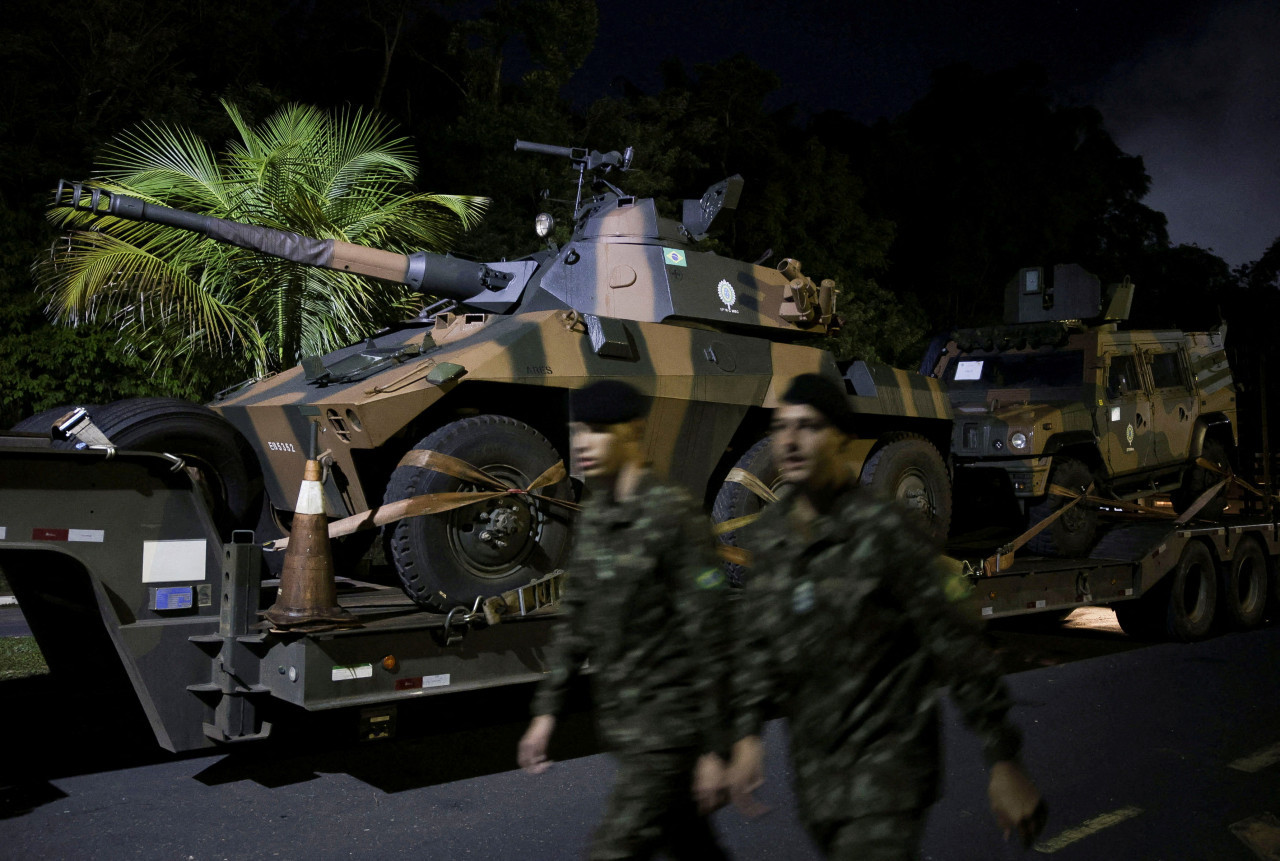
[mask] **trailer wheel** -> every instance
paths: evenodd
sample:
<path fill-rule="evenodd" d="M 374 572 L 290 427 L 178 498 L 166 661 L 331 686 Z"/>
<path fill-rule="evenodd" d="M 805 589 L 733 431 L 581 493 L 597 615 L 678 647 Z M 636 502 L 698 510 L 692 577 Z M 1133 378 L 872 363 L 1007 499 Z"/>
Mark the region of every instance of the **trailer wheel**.
<path fill-rule="evenodd" d="M 383 532 L 406 594 L 421 606 L 438 611 L 462 604 L 470 606 L 477 597 L 489 597 L 525 584 L 560 567 L 568 552 L 570 535 L 569 511 L 558 506 L 532 502 L 519 494 L 488 500 L 437 514 L 402 519 Z M 413 448 L 451 455 L 488 472 L 509 485 L 524 488 L 561 458 L 553 446 L 533 428 L 505 416 L 481 415 L 448 423 L 423 439 Z M 399 467 L 393 472 L 384 496 L 384 504 L 419 495 L 444 492 L 488 490 L 437 471 L 415 467 Z M 568 476 L 536 494 L 572 499 Z"/>
<path fill-rule="evenodd" d="M 1249 630 L 1260 626 L 1266 614 L 1269 578 L 1266 556 L 1257 541 L 1246 538 L 1238 544 L 1230 564 L 1224 568 L 1220 594 L 1220 610 L 1225 628 L 1229 630 Z"/>
<path fill-rule="evenodd" d="M 263 482 L 257 461 L 244 438 L 231 424 L 207 407 L 175 398 L 150 397 L 127 399 L 87 408 L 95 425 L 119 448 L 172 454 L 183 458 L 188 468 L 195 472 L 208 492 L 206 500 L 222 537 L 227 540 L 234 529 L 253 529 L 258 523 L 262 508 Z M 52 422 L 71 408 L 62 407 L 37 414 L 18 423 L 14 430 L 50 431 Z M 73 447 L 73 442 L 58 442 L 57 447 Z"/>
<path fill-rule="evenodd" d="M 1213 554 L 1204 543 L 1194 540 L 1188 542 L 1175 568 L 1168 576 L 1168 582 L 1163 593 L 1167 599 L 1165 625 L 1167 636 L 1185 643 L 1202 639 L 1210 633 L 1214 620 L 1218 595 L 1218 578 Z"/>
<path fill-rule="evenodd" d="M 937 449 L 926 438 L 911 435 L 896 439 L 875 451 L 863 467 L 861 481 L 863 485 L 900 502 L 919 516 L 921 524 L 938 544 L 946 540 L 951 521 L 951 485 L 945 465 Z"/>
<path fill-rule="evenodd" d="M 712 521 L 716 524 L 759 513 L 768 504 L 743 484 L 735 481 L 726 481 L 721 486 L 714 501 L 712 511 Z M 780 470 L 774 457 L 770 440 L 766 438 L 756 443 L 739 457 L 734 466 L 751 474 L 772 490 L 776 491 L 782 484 Z M 726 562 L 723 569 L 731 584 L 740 585 L 744 582 L 747 570 L 745 566 Z M 737 546 L 736 530 L 720 536 L 721 541 L 730 546 Z"/>
<path fill-rule="evenodd" d="M 1164 635 L 1164 602 L 1154 606 L 1150 596 L 1144 596 L 1143 598 L 1125 601 L 1112 605 L 1119 625 L 1123 632 L 1134 639 L 1147 640 L 1161 639 Z"/>
<path fill-rule="evenodd" d="M 1097 511 L 1082 501 L 1058 518 L 1048 527 L 1029 540 L 1027 544 L 1029 552 L 1045 556 L 1084 557 L 1095 543 L 1099 519 Z M 1087 464 L 1075 458 L 1064 458 L 1055 462 L 1049 482 L 1083 493 L 1094 480 L 1093 472 Z M 1071 500 L 1048 493 L 1044 500 L 1030 507 L 1028 514 L 1028 526 L 1033 526 L 1056 512 Z"/>

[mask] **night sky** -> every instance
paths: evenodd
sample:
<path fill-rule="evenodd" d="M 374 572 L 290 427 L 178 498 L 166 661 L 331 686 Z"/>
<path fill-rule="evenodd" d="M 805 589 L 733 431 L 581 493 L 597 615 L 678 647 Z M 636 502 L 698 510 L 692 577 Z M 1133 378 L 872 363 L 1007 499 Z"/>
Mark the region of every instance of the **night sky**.
<path fill-rule="evenodd" d="M 1233 266 L 1258 259 L 1280 232 L 1280 2 L 1270 0 L 1124 0 L 945 2 L 941 0 L 786 0 L 701 3 L 656 0 L 640 3 L 601 0 L 597 46 L 571 88 L 587 100 L 617 89 L 621 77 L 651 93 L 661 90 L 660 61 L 680 55 L 689 67 L 743 52 L 782 78 L 778 106 L 792 102 L 806 111 L 841 110 L 866 123 L 899 114 L 928 90 L 931 71 L 952 62 L 966 62 L 988 72 L 1028 60 L 1042 64 L 1062 102 L 1092 104 L 1102 109 L 1107 128 L 1124 152 L 1142 156 L 1153 185 L 1144 203 L 1168 215 L 1171 241 L 1209 248 Z"/>

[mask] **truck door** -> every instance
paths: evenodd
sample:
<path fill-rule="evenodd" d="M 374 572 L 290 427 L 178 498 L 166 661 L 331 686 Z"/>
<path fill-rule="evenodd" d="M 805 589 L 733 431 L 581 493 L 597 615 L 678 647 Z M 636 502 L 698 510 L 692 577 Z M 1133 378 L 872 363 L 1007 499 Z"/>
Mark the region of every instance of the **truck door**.
<path fill-rule="evenodd" d="M 1182 349 L 1176 346 L 1159 345 L 1153 349 L 1143 351 L 1143 357 L 1148 367 L 1152 385 L 1152 424 L 1150 465 L 1177 464 L 1187 459 L 1197 410 L 1195 394 L 1191 386 L 1186 358 Z"/>
<path fill-rule="evenodd" d="M 1098 430 L 1113 476 L 1139 470 L 1147 462 L 1147 453 L 1150 449 L 1150 397 L 1146 389 L 1136 353 L 1121 347 L 1122 351 L 1108 354 L 1103 402 L 1098 409 Z"/>

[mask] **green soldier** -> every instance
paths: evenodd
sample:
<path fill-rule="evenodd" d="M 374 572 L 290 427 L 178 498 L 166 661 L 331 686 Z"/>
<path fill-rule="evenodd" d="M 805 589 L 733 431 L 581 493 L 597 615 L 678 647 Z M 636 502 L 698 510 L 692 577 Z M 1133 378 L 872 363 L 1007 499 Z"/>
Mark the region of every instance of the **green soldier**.
<path fill-rule="evenodd" d="M 842 456 L 853 416 L 840 386 L 813 373 L 795 378 L 771 419 L 772 446 L 787 488 L 738 541 L 753 553 L 752 573 L 739 606 L 744 613 L 733 673 L 734 751 L 728 777 L 733 800 L 749 814 L 759 805 L 751 795 L 763 781 L 761 722 L 769 704 L 779 706 L 788 719 L 800 817 L 827 858 L 885 861 L 917 857 L 929 806 L 937 799 L 941 751 L 937 688 L 948 686 L 968 726 L 981 736 L 990 770 L 989 792 L 993 811 L 1007 838 L 1014 828 L 1028 844 L 1043 825 L 1044 809 L 1039 793 L 1018 764 L 1021 735 L 1005 718 L 1011 703 L 994 658 L 975 629 L 949 606 L 935 548 L 898 505 L 860 488 Z"/>
<path fill-rule="evenodd" d="M 592 841 L 590 859 L 648 858 L 661 849 L 674 858 L 725 859 L 705 816 L 727 799 L 724 759 L 717 752 L 724 743 L 728 611 L 725 578 L 718 564 L 706 516 L 684 490 L 657 482 L 645 469 L 642 454 L 645 401 L 635 389 L 621 382 L 601 381 L 571 393 L 571 442 L 577 463 L 588 482 L 589 496 L 579 520 L 562 604 L 564 616 L 548 653 L 549 673 L 534 696 L 533 719 L 518 748 L 518 762 L 527 772 L 540 773 L 548 767 L 547 748 L 568 684 L 588 659 L 592 668 L 593 696 L 603 743 L 616 755 L 619 770 L 605 816 Z"/>

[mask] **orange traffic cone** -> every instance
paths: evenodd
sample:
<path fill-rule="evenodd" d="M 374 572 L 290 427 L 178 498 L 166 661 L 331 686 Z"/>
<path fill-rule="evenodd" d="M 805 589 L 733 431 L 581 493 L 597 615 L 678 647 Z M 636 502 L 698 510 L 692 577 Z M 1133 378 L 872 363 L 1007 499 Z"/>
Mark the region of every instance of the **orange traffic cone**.
<path fill-rule="evenodd" d="M 276 602 L 263 615 L 278 628 L 294 627 L 322 622 L 354 624 L 352 615 L 337 604 L 334 569 L 328 532 L 328 523 L 324 513 L 321 468 L 318 461 L 307 460 L 281 573 Z"/>

